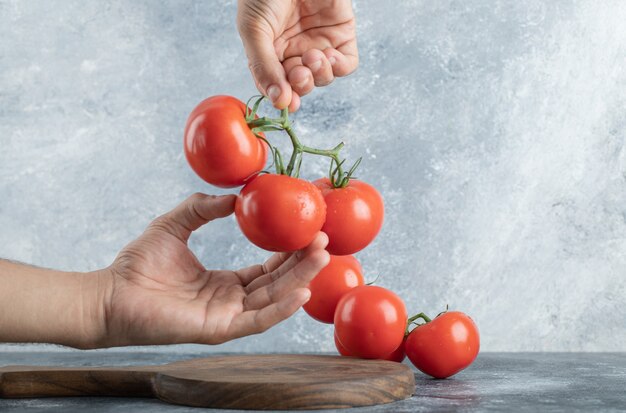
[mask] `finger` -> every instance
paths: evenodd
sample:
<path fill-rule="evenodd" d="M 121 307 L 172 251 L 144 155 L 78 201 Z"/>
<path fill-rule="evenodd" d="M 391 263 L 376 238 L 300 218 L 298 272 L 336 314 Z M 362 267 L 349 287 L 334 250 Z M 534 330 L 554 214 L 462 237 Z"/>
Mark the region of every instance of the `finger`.
<path fill-rule="evenodd" d="M 289 82 L 292 88 L 298 95 L 303 96 L 309 93 L 313 90 L 314 86 L 314 79 L 310 69 L 303 65 L 298 65 L 290 69 L 287 76 Z"/>
<path fill-rule="evenodd" d="M 235 273 L 241 281 L 242 285 L 246 286 L 247 285 L 258 277 L 273 271 L 285 262 L 293 253 L 278 252 L 273 254 L 271 257 L 262 264 L 257 264 L 235 271 Z"/>
<path fill-rule="evenodd" d="M 171 211 L 155 219 L 150 225 L 152 227 L 158 227 L 186 242 L 193 231 L 197 230 L 201 226 L 215 219 L 225 217 L 233 213 L 236 195 L 228 195 L 218 196 L 195 193 L 189 197 Z"/>
<path fill-rule="evenodd" d="M 358 53 L 356 47 L 356 41 L 354 41 L 346 44 L 341 47 L 342 52 L 333 48 L 326 48 L 323 52 L 331 65 L 333 73 L 335 77 L 340 77 L 348 75 L 356 70 L 358 63 Z"/>
<path fill-rule="evenodd" d="M 292 291 L 298 288 L 306 287 L 313 278 L 328 264 L 330 257 L 327 251 L 323 250 L 315 250 L 307 255 L 291 269 L 286 273 L 275 281 L 254 291 L 245 298 L 244 307 L 247 310 L 254 310 L 262 308 L 279 301 Z"/>
<path fill-rule="evenodd" d="M 323 52 L 317 49 L 309 49 L 302 56 L 302 61 L 305 66 L 309 68 L 313 76 L 315 86 L 324 86 L 330 84 L 334 79 L 332 68 L 330 63 Z"/>
<path fill-rule="evenodd" d="M 287 81 L 284 69 L 275 51 L 272 37 L 267 30 L 263 30 L 256 28 L 250 24 L 243 24 L 239 23 L 239 29 L 248 60 L 251 73 L 260 92 L 270 98 L 274 106 L 279 109 L 283 109 L 287 107 L 292 100 L 291 91 L 291 87 Z"/>
<path fill-rule="evenodd" d="M 328 245 L 328 238 L 326 234 L 320 231 L 310 245 L 305 248 L 294 253 L 279 266 L 252 281 L 246 286 L 245 291 L 249 294 L 258 289 L 276 280 L 285 274 L 290 270 L 307 255 L 316 250 L 322 250 Z"/>
<path fill-rule="evenodd" d="M 244 312 L 233 320 L 231 325 L 229 334 L 233 339 L 253 334 L 261 333 L 280 322 L 288 318 L 310 299 L 310 290 L 307 288 L 299 288 L 292 291 L 279 301 L 258 310 Z"/>
<path fill-rule="evenodd" d="M 309 68 L 303 65 L 301 56 L 294 56 L 283 61 L 283 66 L 289 82 L 293 90 L 298 97 L 306 95 L 313 89 L 314 85 L 313 76 Z M 294 100 L 295 96 L 292 96 L 292 104 Z"/>
<path fill-rule="evenodd" d="M 292 100 L 288 107 L 289 112 L 292 113 L 298 110 L 300 106 L 301 102 L 299 94 L 293 91 L 292 92 Z"/>
<path fill-rule="evenodd" d="M 303 66 L 301 56 L 291 56 L 293 57 L 286 58 L 282 63 L 285 73 L 289 73 L 292 69 L 298 66 Z"/>

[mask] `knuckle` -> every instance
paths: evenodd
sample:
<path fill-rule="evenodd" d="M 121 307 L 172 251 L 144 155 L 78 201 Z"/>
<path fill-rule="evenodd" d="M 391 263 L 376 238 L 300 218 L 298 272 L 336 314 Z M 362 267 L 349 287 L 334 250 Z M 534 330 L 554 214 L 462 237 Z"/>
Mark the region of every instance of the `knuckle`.
<path fill-rule="evenodd" d="M 251 60 L 248 65 L 249 68 L 252 73 L 255 77 L 261 77 L 267 72 L 268 66 L 264 61 L 258 60 L 254 59 L 256 60 Z"/>
<path fill-rule="evenodd" d="M 309 276 L 308 278 L 309 271 L 307 271 L 303 270 L 301 266 L 295 266 L 292 273 L 294 278 L 299 282 L 308 281 Z"/>
<path fill-rule="evenodd" d="M 324 75 L 326 76 L 322 76 L 315 78 L 315 86 L 326 86 L 332 83 L 334 79 L 334 77 L 332 76 L 328 76 Z"/>
<path fill-rule="evenodd" d="M 196 192 L 194 193 L 188 197 L 188 201 L 192 202 L 196 202 L 201 201 L 207 197 L 208 197 L 208 195 L 198 192 Z"/>
<path fill-rule="evenodd" d="M 270 279 L 273 281 L 275 281 L 281 277 L 282 273 L 280 266 L 279 268 L 275 270 L 270 273 Z"/>
<path fill-rule="evenodd" d="M 160 216 L 155 219 L 150 223 L 149 228 L 154 229 L 163 230 L 167 232 L 171 232 L 173 227 L 169 218 L 167 215 L 164 215 Z"/>
<path fill-rule="evenodd" d="M 195 217 L 199 217 L 198 211 L 197 211 L 195 202 L 191 202 L 187 204 L 186 209 L 186 213 L 189 218 L 189 219 L 193 219 Z"/>
<path fill-rule="evenodd" d="M 270 302 L 274 302 L 275 299 L 277 295 L 277 290 L 275 282 L 267 286 L 266 292 Z"/>

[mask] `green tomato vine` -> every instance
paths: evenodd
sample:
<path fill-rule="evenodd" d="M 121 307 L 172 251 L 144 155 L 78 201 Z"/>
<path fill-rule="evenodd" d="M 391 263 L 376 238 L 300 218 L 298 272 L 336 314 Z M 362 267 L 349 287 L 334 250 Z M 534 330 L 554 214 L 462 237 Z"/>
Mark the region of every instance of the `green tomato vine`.
<path fill-rule="evenodd" d="M 319 149 L 302 144 L 294 131 L 292 123 L 289 119 L 287 108 L 282 110 L 279 118 L 258 117 L 258 110 L 265 96 L 252 96 L 246 104 L 246 114 L 245 119 L 254 134 L 266 143 L 272 152 L 273 162 L 276 168 L 276 173 L 290 176 L 299 177 L 303 154 L 311 154 L 330 158 L 329 179 L 334 188 L 343 188 L 347 186 L 363 158 L 358 159 L 348 171 L 343 170 L 345 159 L 340 159 L 340 150 L 346 145 L 342 142 L 330 149 Z M 275 147 L 264 137 L 260 133 L 271 131 L 285 131 L 290 139 L 293 147 L 292 152 L 286 165 L 279 150 Z M 256 97 L 256 100 L 251 104 Z"/>

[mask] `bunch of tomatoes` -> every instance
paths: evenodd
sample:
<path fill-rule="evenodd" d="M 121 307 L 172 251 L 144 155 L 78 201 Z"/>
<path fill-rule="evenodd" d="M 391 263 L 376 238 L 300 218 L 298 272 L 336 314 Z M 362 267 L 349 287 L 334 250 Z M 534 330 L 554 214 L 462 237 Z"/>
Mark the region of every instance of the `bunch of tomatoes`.
<path fill-rule="evenodd" d="M 252 98 L 246 104 L 231 96 L 213 96 L 203 101 L 191 112 L 185 128 L 184 147 L 187 160 L 194 171 L 209 184 L 224 188 L 242 187 L 235 204 L 235 216 L 241 230 L 250 242 L 267 251 L 293 252 L 309 245 L 320 230 L 328 234 L 329 242 L 326 248 L 331 257 L 330 262 L 310 283 L 311 297 L 303 308 L 311 317 L 321 322 L 334 324 L 334 341 L 340 355 L 402 362 L 406 355 L 418 369 L 435 378 L 449 377 L 471 364 L 479 352 L 479 335 L 475 324 L 466 314 L 454 311 L 445 311 L 432 320 L 422 313 L 408 318 L 404 301 L 390 290 L 365 283 L 361 265 L 353 255 L 368 246 L 378 234 L 382 226 L 384 213 L 383 199 L 374 186 L 352 177 L 361 159 L 347 169 L 339 155 L 343 142 L 330 149 L 318 149 L 301 144 L 284 109 L 278 118 L 260 117 L 257 112 L 264 97 Z M 299 178 L 304 153 L 330 158 L 329 175 L 312 182 Z M 265 134 L 272 131 L 285 131 L 291 140 L 293 150 L 289 158 L 284 158 L 278 149 L 271 145 Z M 270 153 L 276 173 L 264 170 Z"/>

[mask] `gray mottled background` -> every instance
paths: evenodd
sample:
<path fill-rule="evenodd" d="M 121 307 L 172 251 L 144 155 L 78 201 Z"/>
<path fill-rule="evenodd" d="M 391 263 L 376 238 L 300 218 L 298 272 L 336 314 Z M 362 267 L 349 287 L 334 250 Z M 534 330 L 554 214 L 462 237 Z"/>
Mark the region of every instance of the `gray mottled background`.
<path fill-rule="evenodd" d="M 365 155 L 359 176 L 380 188 L 387 206 L 386 222 L 376 242 L 358 255 L 370 280 L 380 273 L 380 284 L 398 291 L 411 311 L 437 313 L 447 304 L 473 316 L 481 330 L 483 350 L 626 350 L 626 1 L 418 1 L 356 1 L 361 65 L 356 73 L 306 97 L 295 119 L 302 139 L 324 148 L 345 139 L 350 159 Z M 186 164 L 182 150 L 183 125 L 190 110 L 206 96 L 226 93 L 245 99 L 255 92 L 235 26 L 235 1 L 5 1 L 0 1 L 0 256 L 44 266 L 69 270 L 92 270 L 108 265 L 121 247 L 141 233 L 148 222 L 195 191 L 221 193 L 198 179 Z M 334 351 L 331 326 L 318 324 L 302 312 L 264 334 L 213 347 L 179 345 L 171 350 L 242 351 Z M 208 267 L 239 267 L 263 260 L 268 254 L 247 243 L 232 218 L 203 227 L 192 239 L 192 247 Z M 304 175 L 314 179 L 327 169 L 310 163 Z M 0 344 L 0 350 L 33 347 Z"/>

